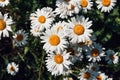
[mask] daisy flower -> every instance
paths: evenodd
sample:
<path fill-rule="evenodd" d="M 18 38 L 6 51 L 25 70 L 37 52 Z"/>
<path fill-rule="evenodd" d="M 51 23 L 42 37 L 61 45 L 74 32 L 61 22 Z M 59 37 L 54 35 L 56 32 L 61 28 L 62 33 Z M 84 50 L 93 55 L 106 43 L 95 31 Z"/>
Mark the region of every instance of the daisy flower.
<path fill-rule="evenodd" d="M 8 63 L 7 67 L 7 71 L 9 75 L 10 74 L 14 76 L 15 74 L 16 76 L 16 74 L 19 70 L 18 65 L 13 62 L 12 63 Z"/>
<path fill-rule="evenodd" d="M 27 33 L 22 29 L 20 30 L 18 30 L 13 37 L 14 39 L 15 46 L 21 46 L 26 44 L 28 39 L 28 33 Z"/>
<path fill-rule="evenodd" d="M 0 6 L 4 7 L 8 5 L 9 4 L 9 0 L 0 0 Z"/>
<path fill-rule="evenodd" d="M 116 55 L 119 53 L 116 53 L 112 50 L 107 50 L 106 53 L 107 53 L 105 59 L 109 64 L 115 63 L 114 64 L 118 63 L 119 59 L 120 58 Z"/>
<path fill-rule="evenodd" d="M 100 57 L 106 56 L 104 55 L 105 53 L 103 50 L 105 49 L 103 48 L 102 47 L 99 43 L 93 43 L 89 48 L 88 52 L 85 54 L 87 54 L 87 58 L 89 58 L 89 61 L 94 61 L 92 62 L 101 61 L 101 58 Z"/>
<path fill-rule="evenodd" d="M 12 32 L 11 25 L 12 23 L 13 25 L 13 22 L 11 18 L 12 17 L 8 17 L 8 14 L 1 15 L 3 14 L 0 12 L 0 40 L 2 36 L 5 37 L 9 37 L 9 31 Z"/>
<path fill-rule="evenodd" d="M 31 22 L 31 27 L 36 27 L 40 26 L 40 31 L 43 31 L 45 29 L 51 28 L 50 27 L 54 19 L 54 14 L 52 10 L 53 9 L 49 7 L 45 7 L 41 9 L 37 9 L 37 11 L 36 12 L 31 14 L 30 18 Z"/>
<path fill-rule="evenodd" d="M 65 50 L 63 49 L 67 47 L 66 44 L 68 44 L 67 39 L 66 41 L 66 37 L 63 32 L 64 31 L 58 30 L 60 31 L 54 31 L 56 30 L 52 28 L 50 29 L 49 29 L 44 32 L 43 31 L 43 36 L 39 37 L 43 40 L 40 42 L 45 43 L 43 46 L 43 48 L 46 52 L 58 50 L 58 51 L 63 50 Z"/>
<path fill-rule="evenodd" d="M 38 37 L 39 37 L 41 33 L 40 30 L 40 26 L 36 27 L 31 28 L 31 30 L 30 31 L 33 36 Z"/>
<path fill-rule="evenodd" d="M 95 75 L 96 79 L 93 80 L 105 80 L 109 77 L 108 76 L 104 74 L 106 73 L 97 72 L 93 75 Z"/>
<path fill-rule="evenodd" d="M 80 7 L 81 10 L 82 8 L 83 12 L 88 12 L 86 11 L 91 10 L 92 5 L 93 7 L 93 2 L 90 0 L 77 0 L 78 4 Z"/>
<path fill-rule="evenodd" d="M 65 71 L 69 69 L 69 65 L 72 64 L 69 59 L 70 56 L 69 53 L 65 52 L 67 51 L 62 51 L 58 52 L 60 51 L 57 51 L 53 52 L 49 53 L 51 54 L 47 54 L 48 56 L 46 58 L 45 63 L 46 61 L 46 66 L 49 72 L 51 72 L 51 74 L 57 76 L 55 75 L 60 75 L 64 73 Z"/>
<path fill-rule="evenodd" d="M 79 78 L 78 76 L 79 80 L 94 80 L 94 77 L 92 72 L 91 71 L 86 69 L 82 69 L 79 74 Z"/>
<path fill-rule="evenodd" d="M 114 7 L 116 2 L 118 1 L 115 0 L 97 0 L 96 3 L 98 4 L 97 8 L 102 10 L 100 11 L 102 12 L 110 12 L 113 8 Z"/>
<path fill-rule="evenodd" d="M 84 19 L 86 18 L 82 16 L 81 17 L 77 16 L 75 19 L 75 17 L 71 18 L 71 22 L 70 20 L 68 24 L 69 32 L 68 30 L 69 34 L 70 42 L 74 44 L 77 43 L 81 42 L 85 42 L 86 40 L 90 40 L 91 33 L 93 32 L 92 29 L 88 29 L 91 27 L 92 23 L 92 21 L 87 21 L 90 19 L 88 18 Z"/>

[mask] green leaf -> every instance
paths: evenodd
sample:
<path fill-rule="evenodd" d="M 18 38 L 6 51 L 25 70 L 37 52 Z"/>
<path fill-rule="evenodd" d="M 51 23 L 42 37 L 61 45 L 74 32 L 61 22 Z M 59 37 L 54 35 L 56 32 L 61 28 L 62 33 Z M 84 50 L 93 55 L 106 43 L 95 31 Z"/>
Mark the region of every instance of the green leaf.
<path fill-rule="evenodd" d="M 28 53 L 29 49 L 29 47 L 25 47 L 24 50 L 24 55 L 26 55 Z"/>

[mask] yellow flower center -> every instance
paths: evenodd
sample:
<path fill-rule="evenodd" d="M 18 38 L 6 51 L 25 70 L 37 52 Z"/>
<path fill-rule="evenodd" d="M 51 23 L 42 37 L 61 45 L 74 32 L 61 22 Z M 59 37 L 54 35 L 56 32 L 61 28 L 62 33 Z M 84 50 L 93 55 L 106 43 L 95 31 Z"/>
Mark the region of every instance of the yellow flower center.
<path fill-rule="evenodd" d="M 75 55 L 74 52 L 73 48 L 69 47 L 66 49 L 68 53 L 69 51 L 70 53 L 70 55 Z"/>
<path fill-rule="evenodd" d="M 60 29 L 61 30 L 64 28 L 62 26 L 58 26 L 57 29 L 57 33 Z"/>
<path fill-rule="evenodd" d="M 22 41 L 23 39 L 23 35 L 22 34 L 18 34 L 16 38 L 18 41 Z"/>
<path fill-rule="evenodd" d="M 61 64 L 63 61 L 63 56 L 59 54 L 57 54 L 54 56 L 54 60 L 57 64 Z"/>
<path fill-rule="evenodd" d="M 6 0 L 0 0 L 0 2 L 4 2 Z"/>
<path fill-rule="evenodd" d="M 115 58 L 113 54 L 112 54 L 108 57 L 113 60 L 115 59 L 113 58 Z"/>
<path fill-rule="evenodd" d="M 6 22 L 2 19 L 0 19 L 0 30 L 4 30 L 6 27 Z"/>
<path fill-rule="evenodd" d="M 95 78 L 98 80 L 102 80 L 102 76 L 99 75 Z"/>
<path fill-rule="evenodd" d="M 107 7 L 110 5 L 111 1 L 112 0 L 102 0 L 102 4 Z"/>
<path fill-rule="evenodd" d="M 58 35 L 51 35 L 49 39 L 49 43 L 53 46 L 57 46 L 60 42 L 60 39 Z"/>
<path fill-rule="evenodd" d="M 71 0 L 64 0 L 65 2 L 69 2 Z"/>
<path fill-rule="evenodd" d="M 10 68 L 10 71 L 15 71 L 14 67 L 12 65 Z"/>
<path fill-rule="evenodd" d="M 69 11 L 70 10 L 72 10 L 76 7 L 72 4 L 71 3 Z"/>
<path fill-rule="evenodd" d="M 41 16 L 43 15 L 39 16 L 38 21 L 41 23 L 45 23 L 46 19 L 45 16 Z"/>
<path fill-rule="evenodd" d="M 90 73 L 89 72 L 85 72 L 83 76 L 85 79 L 89 79 L 90 77 Z"/>
<path fill-rule="evenodd" d="M 82 8 L 83 7 L 87 7 L 88 5 L 88 4 L 87 0 L 82 0 L 81 3 Z"/>
<path fill-rule="evenodd" d="M 98 49 L 94 49 L 91 51 L 91 55 L 94 57 L 97 57 L 99 54 L 99 50 Z"/>
<path fill-rule="evenodd" d="M 78 24 L 74 26 L 74 33 L 78 35 L 80 35 L 84 33 L 84 27 L 82 25 Z"/>

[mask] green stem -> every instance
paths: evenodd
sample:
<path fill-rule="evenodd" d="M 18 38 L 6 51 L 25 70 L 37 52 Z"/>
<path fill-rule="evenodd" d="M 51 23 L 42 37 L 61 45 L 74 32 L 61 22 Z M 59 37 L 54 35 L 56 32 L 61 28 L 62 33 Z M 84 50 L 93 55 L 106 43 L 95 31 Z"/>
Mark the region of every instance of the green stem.
<path fill-rule="evenodd" d="M 44 60 L 45 53 L 43 51 L 42 56 L 42 58 L 39 71 L 38 74 L 38 80 L 40 80 L 41 72 L 43 71 L 41 71 Z"/>
<path fill-rule="evenodd" d="M 21 60 L 24 61 L 24 58 L 23 57 L 20 53 L 19 51 L 18 54 Z"/>
<path fill-rule="evenodd" d="M 24 58 L 20 53 L 19 51 L 18 54 L 20 58 L 23 62 L 25 61 Z M 26 65 L 28 69 L 30 69 L 32 68 L 28 65 Z"/>

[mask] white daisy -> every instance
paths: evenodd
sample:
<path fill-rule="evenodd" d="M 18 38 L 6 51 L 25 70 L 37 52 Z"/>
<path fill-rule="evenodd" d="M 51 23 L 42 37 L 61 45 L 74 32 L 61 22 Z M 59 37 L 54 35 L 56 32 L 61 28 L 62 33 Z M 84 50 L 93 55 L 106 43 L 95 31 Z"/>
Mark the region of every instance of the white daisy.
<path fill-rule="evenodd" d="M 101 61 L 101 58 L 99 58 L 105 56 L 105 52 L 103 50 L 105 49 L 103 48 L 102 47 L 99 43 L 93 43 L 89 48 L 88 52 L 87 53 L 87 58 L 89 58 L 89 61 L 94 61 L 92 62 Z"/>
<path fill-rule="evenodd" d="M 16 65 L 13 61 L 12 63 L 8 63 L 7 67 L 7 71 L 9 75 L 10 74 L 14 76 L 15 74 L 16 76 L 16 74 L 19 70 L 18 65 Z"/>
<path fill-rule="evenodd" d="M 116 53 L 112 50 L 107 50 L 106 52 L 107 54 L 105 58 L 106 61 L 110 64 L 114 63 L 114 64 L 118 63 L 119 59 L 120 58 L 116 55 L 119 53 Z"/>
<path fill-rule="evenodd" d="M 94 74 L 96 78 L 95 80 L 106 80 L 108 77 L 109 76 L 105 75 L 105 73 L 97 72 Z"/>
<path fill-rule="evenodd" d="M 40 26 L 36 27 L 31 28 L 31 30 L 30 31 L 33 36 L 38 37 L 39 37 L 41 33 L 40 30 Z"/>
<path fill-rule="evenodd" d="M 53 14 L 52 8 L 48 7 L 45 7 L 40 10 L 40 8 L 39 10 L 38 8 L 36 12 L 31 14 L 30 18 L 31 22 L 31 27 L 36 27 L 40 26 L 40 31 L 43 31 L 45 29 L 51 28 L 50 27 L 54 19 L 54 12 Z"/>
<path fill-rule="evenodd" d="M 88 29 L 91 27 L 92 23 L 92 21 L 87 21 L 90 19 L 88 18 L 84 19 L 86 18 L 82 16 L 81 17 L 77 16 L 75 19 L 75 17 L 71 18 L 71 22 L 70 20 L 68 24 L 69 29 L 68 33 L 69 31 L 69 38 L 71 39 L 70 42 L 74 44 L 74 43 L 85 42 L 86 40 L 90 40 L 91 33 L 93 32 L 92 29 Z"/>
<path fill-rule="evenodd" d="M 97 0 L 96 3 L 98 4 L 97 8 L 102 10 L 100 11 L 102 12 L 110 12 L 113 8 L 114 7 L 116 2 L 118 1 L 115 0 Z"/>
<path fill-rule="evenodd" d="M 72 64 L 69 59 L 70 56 L 69 53 L 68 53 L 65 51 L 59 51 L 61 52 L 58 51 L 53 52 L 55 53 L 51 52 L 50 54 L 46 54 L 48 55 L 46 58 L 45 63 L 46 61 L 46 66 L 49 72 L 51 72 L 51 74 L 57 76 L 55 75 L 60 75 L 64 73 L 65 71 L 69 69 L 69 65 Z"/>
<path fill-rule="evenodd" d="M 82 7 L 83 12 L 88 12 L 86 11 L 91 10 L 92 5 L 93 7 L 93 2 L 90 0 L 77 0 L 79 7 L 80 5 L 80 10 Z"/>
<path fill-rule="evenodd" d="M 9 4 L 9 0 L 0 0 L 0 6 L 4 7 L 8 5 Z"/>
<path fill-rule="evenodd" d="M 8 14 L 1 15 L 3 14 L 0 12 L 0 40 L 2 36 L 5 37 L 9 37 L 9 31 L 12 32 L 11 25 L 12 23 L 13 25 L 13 22 L 11 18 L 12 17 L 8 17 Z"/>
<path fill-rule="evenodd" d="M 66 37 L 62 31 L 61 30 L 57 31 L 54 31 L 56 30 L 52 28 L 50 29 L 49 29 L 44 32 L 43 31 L 43 36 L 39 37 L 43 40 L 40 42 L 45 43 L 43 46 L 43 50 L 44 48 L 46 52 L 58 50 L 58 51 L 63 50 L 65 50 L 63 49 L 67 47 L 66 44 L 68 44 L 67 40 L 65 39 Z"/>
<path fill-rule="evenodd" d="M 79 74 L 79 78 L 78 76 L 79 80 L 94 80 L 94 77 L 91 71 L 86 69 L 82 69 Z"/>
<path fill-rule="evenodd" d="M 28 39 L 28 33 L 27 33 L 22 29 L 20 30 L 18 30 L 13 37 L 14 39 L 15 46 L 21 46 L 26 44 Z"/>

